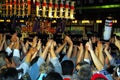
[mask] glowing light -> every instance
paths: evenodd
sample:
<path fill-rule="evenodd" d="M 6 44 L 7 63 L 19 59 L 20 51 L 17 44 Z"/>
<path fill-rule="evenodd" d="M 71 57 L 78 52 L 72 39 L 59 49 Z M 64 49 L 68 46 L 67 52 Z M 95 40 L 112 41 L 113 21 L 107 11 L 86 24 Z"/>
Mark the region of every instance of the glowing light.
<path fill-rule="evenodd" d="M 96 23 L 102 23 L 102 20 L 96 20 Z"/>
<path fill-rule="evenodd" d="M 75 20 L 75 24 L 76 23 L 79 21 Z"/>
<path fill-rule="evenodd" d="M 91 22 L 88 20 L 82 20 L 82 24 L 89 23 Z"/>
<path fill-rule="evenodd" d="M 56 23 L 56 20 L 53 20 L 52 23 Z"/>
<path fill-rule="evenodd" d="M 113 5 L 108 5 L 96 6 L 83 7 L 76 7 L 76 9 L 102 9 L 115 8 L 120 8 L 120 4 L 111 4 Z"/>
<path fill-rule="evenodd" d="M 0 19 L 0 22 L 4 22 L 4 20 L 2 19 Z"/>
<path fill-rule="evenodd" d="M 24 22 L 24 20 L 20 20 L 20 22 Z"/>
<path fill-rule="evenodd" d="M 12 20 L 9 19 L 7 20 L 6 21 L 6 22 L 10 22 Z"/>
<path fill-rule="evenodd" d="M 112 19 L 113 23 L 117 23 L 117 20 L 113 20 Z"/>

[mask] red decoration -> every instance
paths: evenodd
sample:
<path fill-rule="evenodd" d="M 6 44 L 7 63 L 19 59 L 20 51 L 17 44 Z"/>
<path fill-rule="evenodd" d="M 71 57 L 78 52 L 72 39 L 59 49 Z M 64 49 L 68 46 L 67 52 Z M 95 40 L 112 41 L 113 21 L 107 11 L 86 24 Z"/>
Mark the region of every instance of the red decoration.
<path fill-rule="evenodd" d="M 69 78 L 64 78 L 64 80 L 72 80 Z"/>
<path fill-rule="evenodd" d="M 69 8 L 74 10 L 74 6 L 72 6 Z"/>
<path fill-rule="evenodd" d="M 8 2 L 6 2 L 6 5 L 8 5 Z"/>
<path fill-rule="evenodd" d="M 55 4 L 54 7 L 57 8 L 58 8 L 58 4 Z"/>
<path fill-rule="evenodd" d="M 15 0 L 13 4 L 16 4 L 16 2 Z"/>
<path fill-rule="evenodd" d="M 12 2 L 10 2 L 10 5 L 12 5 Z"/>
<path fill-rule="evenodd" d="M 31 1 L 27 1 L 27 4 L 30 5 L 31 5 Z"/>
<path fill-rule="evenodd" d="M 69 5 L 66 4 L 65 8 L 69 8 Z"/>
<path fill-rule="evenodd" d="M 110 22 L 109 25 L 111 28 L 113 24 L 113 22 Z"/>
<path fill-rule="evenodd" d="M 60 4 L 60 7 L 64 7 L 63 4 Z"/>
<path fill-rule="evenodd" d="M 49 3 L 49 7 L 52 7 L 52 3 Z"/>
<path fill-rule="evenodd" d="M 46 6 L 46 4 L 47 3 L 43 2 L 43 6 Z"/>
<path fill-rule="evenodd" d="M 36 5 L 40 5 L 40 2 L 36 2 Z"/>

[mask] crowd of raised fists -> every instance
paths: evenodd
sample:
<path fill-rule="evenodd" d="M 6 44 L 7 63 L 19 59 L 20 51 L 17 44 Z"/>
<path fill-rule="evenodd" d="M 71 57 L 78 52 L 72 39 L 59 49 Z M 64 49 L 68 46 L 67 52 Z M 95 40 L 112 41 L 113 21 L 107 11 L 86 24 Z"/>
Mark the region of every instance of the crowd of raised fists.
<path fill-rule="evenodd" d="M 26 40 L 28 41 L 21 41 L 19 37 L 18 38 L 17 33 L 12 34 L 10 39 L 6 39 L 6 34 L 1 33 L 0 36 L 0 63 L 0 68 L 1 78 L 0 80 L 9 80 L 11 77 L 11 80 L 23 79 L 27 78 L 27 80 L 53 80 L 51 79 L 58 80 L 96 80 L 100 77 L 104 80 L 119 80 L 120 76 L 120 52 L 119 54 L 120 48 L 120 40 L 118 40 L 116 36 L 113 38 L 113 42 L 110 40 L 106 42 L 101 40 L 96 37 L 90 37 L 89 40 L 84 43 L 81 40 L 79 44 L 74 44 L 74 41 L 72 41 L 72 37 L 70 37 L 66 35 L 62 42 L 63 43 L 56 43 L 58 42 L 52 39 L 45 40 L 48 42 L 42 42 L 40 38 L 37 37 L 39 36 L 33 36 L 32 41 Z M 17 73 L 17 75 L 11 76 L 9 74 L 13 75 L 12 74 L 16 69 Z M 117 48 L 113 49 L 111 45 L 112 44 Z M 11 70 L 10 72 L 6 72 L 6 68 L 8 71 Z M 58 79 L 57 79 L 54 75 L 58 77 Z M 96 77 L 96 73 L 97 75 L 99 77 Z M 45 44 L 42 43 L 47 43 Z"/>

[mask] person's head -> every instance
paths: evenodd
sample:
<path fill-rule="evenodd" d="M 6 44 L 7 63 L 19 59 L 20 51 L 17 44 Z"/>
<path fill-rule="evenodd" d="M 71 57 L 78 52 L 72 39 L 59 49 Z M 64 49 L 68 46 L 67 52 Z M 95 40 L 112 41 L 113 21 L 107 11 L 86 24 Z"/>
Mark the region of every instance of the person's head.
<path fill-rule="evenodd" d="M 61 63 L 62 69 L 62 75 L 72 75 L 73 73 L 74 67 L 74 63 L 70 60 L 66 60 Z"/>
<path fill-rule="evenodd" d="M 45 80 L 63 80 L 62 76 L 58 73 L 56 72 L 50 72 L 50 74 L 49 72 L 45 78 L 42 79 Z"/>
<path fill-rule="evenodd" d="M 78 63 L 76 67 L 76 68 L 78 72 L 77 73 L 80 80 L 90 80 L 91 76 L 92 76 L 92 72 L 91 67 L 87 62 L 83 61 L 83 62 Z M 86 76 L 87 76 L 87 77 L 86 78 Z"/>
<path fill-rule="evenodd" d="M 96 43 L 99 39 L 99 36 L 97 32 L 93 32 L 91 36 L 92 43 Z"/>
<path fill-rule="evenodd" d="M 14 68 L 5 68 L 7 69 L 3 69 L 1 73 L 1 80 L 18 80 L 18 71 Z"/>
<path fill-rule="evenodd" d="M 40 73 L 46 73 L 46 74 L 52 71 L 54 71 L 54 67 L 52 63 L 50 62 L 47 63 L 46 61 L 45 63 L 41 64 L 40 69 Z"/>

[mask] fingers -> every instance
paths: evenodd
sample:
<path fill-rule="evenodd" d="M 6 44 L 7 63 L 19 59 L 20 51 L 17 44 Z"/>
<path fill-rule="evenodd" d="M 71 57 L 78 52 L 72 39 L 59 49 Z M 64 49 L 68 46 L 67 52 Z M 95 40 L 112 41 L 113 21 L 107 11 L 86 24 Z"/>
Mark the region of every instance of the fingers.
<path fill-rule="evenodd" d="M 115 37 L 115 42 L 117 39 L 115 35 Z"/>

